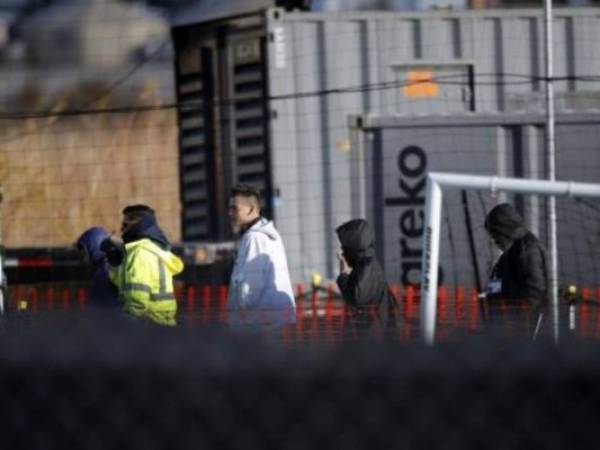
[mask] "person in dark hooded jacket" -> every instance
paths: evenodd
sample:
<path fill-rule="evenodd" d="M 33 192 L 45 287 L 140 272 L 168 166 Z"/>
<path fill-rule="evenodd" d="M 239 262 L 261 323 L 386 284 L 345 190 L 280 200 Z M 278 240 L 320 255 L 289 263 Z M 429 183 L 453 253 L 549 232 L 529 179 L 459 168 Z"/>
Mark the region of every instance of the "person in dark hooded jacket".
<path fill-rule="evenodd" d="M 393 320 L 396 301 L 390 290 L 382 268 L 375 257 L 374 240 L 373 234 L 367 221 L 363 219 L 353 219 L 339 226 L 336 230 L 342 249 L 342 253 L 339 257 L 340 265 L 340 273 L 337 279 L 337 283 L 345 302 L 357 314 L 365 314 L 376 317 L 385 322 L 388 326 Z"/>
<path fill-rule="evenodd" d="M 529 300 L 537 304 L 546 300 L 547 288 L 547 281 L 545 253 L 536 236 L 524 226 L 522 218 L 511 205 L 504 203 L 494 207 L 488 214 L 485 221 L 485 227 L 494 242 L 503 252 L 492 271 L 486 291 L 487 298 L 500 298 L 510 300 Z"/>
<path fill-rule="evenodd" d="M 108 261 L 107 256 L 101 248 L 101 243 L 109 237 L 109 233 L 104 229 L 100 227 L 91 227 L 82 233 L 76 242 L 76 246 L 85 256 L 92 269 L 92 274 L 89 292 L 89 301 L 91 306 L 98 307 L 117 308 L 120 304 L 118 297 L 118 290 L 110 280 L 108 273 Z"/>

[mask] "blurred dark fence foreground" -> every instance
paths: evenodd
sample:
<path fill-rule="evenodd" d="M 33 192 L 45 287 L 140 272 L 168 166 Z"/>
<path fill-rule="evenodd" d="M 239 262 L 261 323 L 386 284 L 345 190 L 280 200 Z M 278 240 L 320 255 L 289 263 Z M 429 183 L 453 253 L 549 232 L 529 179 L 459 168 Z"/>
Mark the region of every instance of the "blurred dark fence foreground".
<path fill-rule="evenodd" d="M 349 343 L 333 348 L 287 348 L 278 341 L 249 333 L 234 333 L 218 328 L 162 330 L 153 328 L 95 324 L 60 327 L 48 325 L 1 335 L 0 370 L 2 448 L 9 449 L 213 449 L 393 449 L 493 449 L 598 447 L 594 428 L 600 418 L 600 357 L 595 346 L 582 341 L 560 344 L 499 341 L 448 343 L 429 348 L 420 345 L 362 341 Z"/>

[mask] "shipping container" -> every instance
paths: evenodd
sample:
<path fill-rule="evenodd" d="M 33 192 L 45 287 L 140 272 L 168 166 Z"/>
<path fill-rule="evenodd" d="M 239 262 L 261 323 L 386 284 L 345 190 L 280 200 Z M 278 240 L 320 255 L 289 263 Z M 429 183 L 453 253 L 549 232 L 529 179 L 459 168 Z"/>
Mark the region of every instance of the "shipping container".
<path fill-rule="evenodd" d="M 374 223 L 378 239 L 377 250 L 389 278 L 406 284 L 420 282 L 425 200 L 425 179 L 429 171 L 453 172 L 535 179 L 544 178 L 545 166 L 544 115 L 481 115 L 415 119 L 375 116 L 355 117 L 358 130 L 354 144 L 365 156 L 361 169 L 364 173 L 364 215 Z M 483 226 L 486 213 L 497 203 L 508 201 L 520 211 L 528 228 L 545 244 L 547 237 L 546 197 L 470 191 L 449 191 L 444 193 L 439 274 L 442 284 L 472 286 L 483 285 L 499 252 L 493 246 Z M 600 277 L 600 199 L 582 201 L 577 199 L 558 197 L 557 202 L 559 277 L 561 285 L 596 286 Z M 572 114 L 558 116 L 556 129 L 557 179 L 593 183 L 600 182 L 600 114 Z"/>
<path fill-rule="evenodd" d="M 335 226 L 364 212 L 366 194 L 359 188 L 365 174 L 361 172 L 361 162 L 370 157 L 352 145 L 354 132 L 351 116 L 375 115 L 428 121 L 433 116 L 439 125 L 454 118 L 505 117 L 539 115 L 544 111 L 543 13 L 541 9 L 466 11 L 434 11 L 415 13 L 383 12 L 287 12 L 278 8 L 238 11 L 233 16 L 207 16 L 206 21 L 179 17 L 173 30 L 176 52 L 176 80 L 179 105 L 182 235 L 184 240 L 231 239 L 225 208 L 229 187 L 238 182 L 252 182 L 265 190 L 267 216 L 273 217 L 283 236 L 294 281 L 308 280 L 313 271 L 328 277 L 336 276 L 336 243 Z M 600 10 L 596 8 L 574 8 L 555 11 L 555 84 L 557 112 L 564 115 L 579 113 L 599 114 L 600 104 L 600 54 L 596 36 L 600 30 Z M 466 171 L 491 173 L 498 168 L 485 161 L 475 162 L 464 154 L 456 156 Z M 497 150 L 493 127 L 480 129 L 479 144 Z M 452 133 L 437 139 L 453 139 Z"/>

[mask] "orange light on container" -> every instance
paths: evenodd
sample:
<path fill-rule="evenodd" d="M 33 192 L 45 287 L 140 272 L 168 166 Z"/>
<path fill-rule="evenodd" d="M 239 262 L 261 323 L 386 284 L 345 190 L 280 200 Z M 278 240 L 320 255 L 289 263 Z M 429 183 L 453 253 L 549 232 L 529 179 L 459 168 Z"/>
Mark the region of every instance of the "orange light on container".
<path fill-rule="evenodd" d="M 435 97 L 439 96 L 439 85 L 433 81 L 434 77 L 432 72 L 427 70 L 415 70 L 413 71 L 408 71 L 407 76 L 407 85 L 403 89 L 404 96 L 408 98 L 422 98 Z"/>

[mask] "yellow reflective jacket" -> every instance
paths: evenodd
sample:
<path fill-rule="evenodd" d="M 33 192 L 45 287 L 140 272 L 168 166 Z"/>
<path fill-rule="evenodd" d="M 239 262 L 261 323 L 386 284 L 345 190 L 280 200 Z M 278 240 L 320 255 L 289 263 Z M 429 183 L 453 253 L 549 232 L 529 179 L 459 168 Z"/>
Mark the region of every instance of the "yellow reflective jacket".
<path fill-rule="evenodd" d="M 173 288 L 173 276 L 179 274 L 183 269 L 184 265 L 180 258 L 168 251 L 161 248 L 149 239 L 145 238 L 125 244 L 125 257 L 120 266 L 111 269 L 110 274 L 111 280 L 118 286 L 120 299 L 124 302 L 123 308 L 125 312 L 137 317 L 142 317 L 161 325 L 172 326 L 176 325 L 176 317 L 177 305 Z"/>

